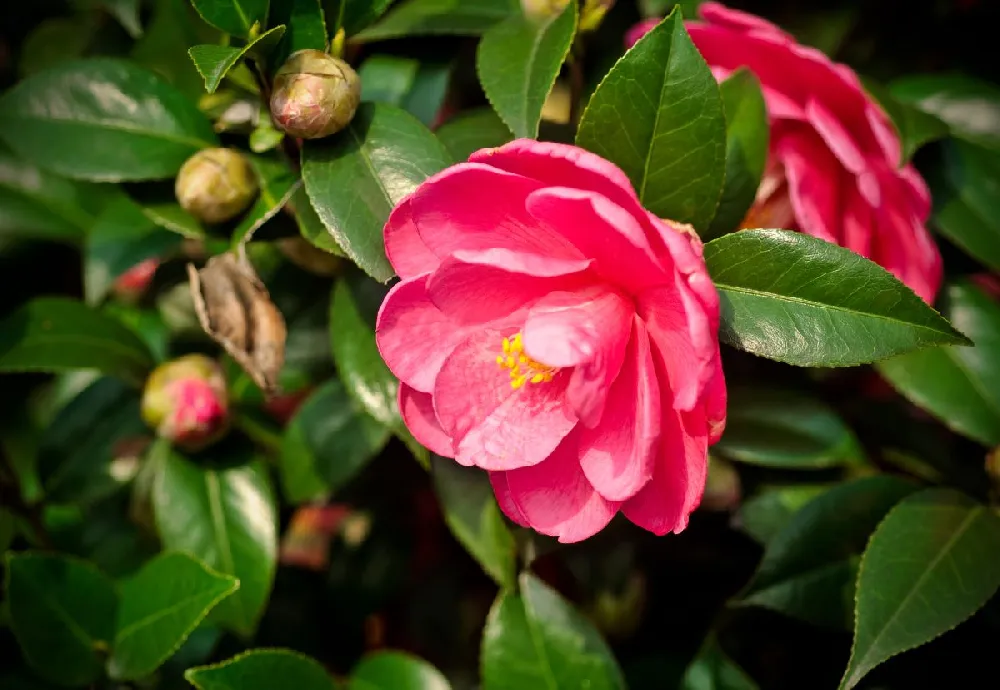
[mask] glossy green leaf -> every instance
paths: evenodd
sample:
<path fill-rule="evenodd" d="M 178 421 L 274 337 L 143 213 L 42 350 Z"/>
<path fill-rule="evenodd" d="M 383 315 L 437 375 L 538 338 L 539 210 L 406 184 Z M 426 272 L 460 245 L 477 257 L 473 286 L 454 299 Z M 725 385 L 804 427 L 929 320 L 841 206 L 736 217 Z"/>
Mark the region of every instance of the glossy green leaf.
<path fill-rule="evenodd" d="M 939 344 L 969 344 L 967 339 L 890 273 L 853 252 L 802 233 L 782 230 L 760 229 L 729 234 L 705 245 L 704 254 L 711 275 L 720 293 L 722 317 L 720 341 L 763 357 L 801 366 L 852 366 Z"/>
<path fill-rule="evenodd" d="M 571 688 L 586 687 L 590 690 L 625 689 L 625 683 L 613 655 L 592 624 L 556 592 L 528 572 L 519 577 L 520 593 L 502 592 L 490 611 L 483 636 L 481 657 L 483 690 L 520 690 L 524 688 Z"/>
<path fill-rule="evenodd" d="M 725 181 L 721 197 L 712 222 L 703 237 L 707 239 L 717 237 L 737 229 L 753 203 L 767 162 L 769 139 L 769 126 L 766 106 L 759 82 L 751 71 L 741 68 L 735 72 L 720 85 L 726 119 L 726 164 Z"/>
<path fill-rule="evenodd" d="M 993 510 L 951 489 L 934 488 L 923 491 L 906 499 L 889 513 L 872 536 L 862 560 L 857 586 L 855 637 L 850 661 L 840 688 L 854 688 L 867 673 L 890 657 L 926 643 L 953 628 L 968 618 L 987 602 L 1000 586 L 1000 560 L 987 556 L 1000 551 L 1000 519 Z"/>
<path fill-rule="evenodd" d="M 348 37 L 353 37 L 379 19 L 388 9 L 394 0 L 324 0 L 331 35 L 335 34 L 337 29 L 343 28 Z"/>
<path fill-rule="evenodd" d="M 879 372 L 900 392 L 915 404 L 933 414 L 953 430 L 990 447 L 1000 444 L 1000 305 L 969 282 L 962 282 L 945 287 L 941 300 L 943 313 L 977 344 L 972 348 L 948 346 L 918 351 L 878 363 Z"/>
<path fill-rule="evenodd" d="M 463 467 L 451 459 L 433 456 L 431 463 L 436 494 L 447 525 L 458 540 L 500 586 L 510 589 L 515 586 L 516 566 L 515 541 L 498 507 L 487 473 L 477 468 Z"/>
<path fill-rule="evenodd" d="M 185 553 L 163 553 L 147 563 L 140 571 L 122 584 L 113 653 L 108 662 L 109 676 L 121 680 L 140 679 L 152 673 L 177 650 L 213 607 L 239 588 L 239 583 L 232 577 L 215 572 Z"/>
<path fill-rule="evenodd" d="M 376 54 L 365 60 L 360 67 L 358 72 L 362 85 L 362 100 L 387 104 L 401 107 L 404 97 L 412 87 L 421 61 L 411 58 Z"/>
<path fill-rule="evenodd" d="M 283 649 L 254 649 L 217 664 L 188 669 L 183 675 L 197 690 L 274 690 L 279 687 L 297 690 L 334 690 L 337 686 L 322 665 L 313 659 L 295 651 Z"/>
<path fill-rule="evenodd" d="M 372 41 L 419 35 L 449 34 L 468 35 L 480 35 L 494 25 L 521 10 L 518 0 L 403 0 L 378 23 L 357 34 L 356 39 L 360 41 Z"/>
<path fill-rule="evenodd" d="M 355 399 L 350 398 L 340 381 L 332 379 L 314 392 L 305 402 L 288 425 L 282 438 L 280 468 L 284 492 L 289 501 L 297 503 L 320 498 L 338 490 L 356 476 L 372 458 L 380 452 L 389 439 L 389 430 L 366 413 Z"/>
<path fill-rule="evenodd" d="M 845 629 L 850 627 L 857 560 L 876 526 L 895 504 L 918 488 L 911 482 L 887 475 L 859 479 L 830 489 L 805 505 L 768 544 L 758 569 L 740 600 L 741 605 L 761 606 L 819 625 Z"/>
<path fill-rule="evenodd" d="M 862 453 L 851 431 L 831 408 L 820 400 L 794 391 L 756 386 L 730 388 L 727 409 L 727 423 L 723 437 L 715 448 L 722 455 L 733 460 L 777 468 L 819 469 L 838 465 L 851 460 L 861 460 Z"/>
<path fill-rule="evenodd" d="M 157 530 L 165 548 L 188 552 L 223 574 L 235 577 L 240 583 L 239 591 L 222 602 L 212 613 L 212 619 L 243 636 L 252 635 L 270 594 L 276 563 L 276 507 L 266 468 L 258 462 L 221 469 L 199 466 L 175 453 L 169 453 L 154 486 L 152 497 Z"/>
<path fill-rule="evenodd" d="M 118 601 L 113 582 L 89 563 L 65 556 L 35 552 L 9 553 L 6 560 L 7 577 L 5 585 L 6 602 L 9 607 L 11 626 L 26 660 L 42 678 L 62 685 L 81 686 L 95 682 L 102 674 L 102 655 L 107 652 L 114 635 L 115 614 Z"/>
<path fill-rule="evenodd" d="M 156 0 L 152 8 L 152 14 L 143 35 L 133 46 L 131 56 L 138 64 L 154 72 L 192 100 L 200 98 L 204 92 L 204 83 L 194 66 L 187 52 L 189 47 L 197 44 L 218 42 L 221 38 L 220 32 L 200 19 L 189 0 Z"/>
<path fill-rule="evenodd" d="M 310 242 L 313 246 L 338 256 L 345 256 L 344 252 L 331 235 L 316 212 L 303 186 L 298 186 L 289 202 L 289 206 L 294 209 L 294 213 L 301 236 Z"/>
<path fill-rule="evenodd" d="M 93 184 L 65 179 L 47 172 L 17 157 L 0 146 L 0 237 L 17 236 L 69 241 L 79 241 L 94 222 L 107 195 L 103 188 Z"/>
<path fill-rule="evenodd" d="M 165 178 L 174 175 L 186 159 L 199 150 L 216 144 L 216 137 L 208 120 L 178 91 L 151 73 L 129 62 L 101 58 L 64 63 L 24 80 L 0 98 L 0 135 L 17 154 L 33 163 L 69 177 L 109 182 Z"/>
<path fill-rule="evenodd" d="M 285 25 L 286 30 L 279 44 L 270 58 L 270 64 L 276 67 L 281 66 L 291 53 L 305 49 L 309 49 L 325 51 L 327 44 L 327 31 L 324 19 L 322 0 L 284 0 L 271 4 L 269 26 Z"/>
<path fill-rule="evenodd" d="M 148 204 L 142 207 L 142 211 L 147 218 L 160 227 L 190 239 L 202 240 L 206 239 L 206 230 L 197 220 L 173 201 Z"/>
<path fill-rule="evenodd" d="M 250 37 L 252 28 L 257 25 L 258 29 L 262 28 L 267 19 L 269 0 L 190 0 L 193 6 L 206 22 L 224 32 L 243 38 Z"/>
<path fill-rule="evenodd" d="M 1000 151 L 1000 89 L 996 85 L 967 75 L 942 73 L 906 76 L 890 83 L 890 91 L 895 98 L 905 103 L 910 103 L 946 122 L 956 134 Z"/>
<path fill-rule="evenodd" d="M 794 515 L 805 505 L 831 487 L 825 484 L 805 484 L 801 485 L 778 486 L 766 488 L 756 495 L 742 503 L 738 514 L 737 525 L 760 544 L 767 544 L 789 523 Z"/>
<path fill-rule="evenodd" d="M 302 173 L 306 190 L 314 208 L 339 247 L 368 274 L 382 282 L 388 281 L 394 274 L 384 252 L 383 228 L 391 210 L 426 178 L 446 167 L 451 162 L 448 153 L 431 132 L 412 116 L 401 110 L 382 104 L 362 104 L 350 125 L 334 137 L 304 142 L 302 158 Z"/>
<path fill-rule="evenodd" d="M 631 48 L 614 66 L 594 92 L 581 119 L 576 139 L 577 144 L 617 164 L 629 177 L 644 206 L 657 216 L 691 224 L 704 231 L 715 214 L 726 175 L 726 122 L 719 87 L 709 68 L 686 33 L 680 12 L 675 10 Z"/>
<path fill-rule="evenodd" d="M 930 179 L 934 204 L 933 225 L 941 233 L 974 258 L 995 271 L 1000 271 L 1000 152 L 952 139 L 943 145 L 943 162 Z"/>
<path fill-rule="evenodd" d="M 412 86 L 403 99 L 401 106 L 428 127 L 434 127 L 438 123 L 451 82 L 452 73 L 455 66 L 454 62 L 450 60 L 434 59 L 426 59 L 421 61 Z"/>
<path fill-rule="evenodd" d="M 278 25 L 239 48 L 219 45 L 199 45 L 191 47 L 188 52 L 196 68 L 205 80 L 205 87 L 208 93 L 214 93 L 228 72 L 246 55 L 260 49 L 264 46 L 275 44 L 280 41 L 286 30 L 285 25 Z"/>
<path fill-rule="evenodd" d="M 493 109 L 484 107 L 463 112 L 450 119 L 436 131 L 437 136 L 451 154 L 454 162 L 465 162 L 472 153 L 481 149 L 497 147 L 509 142 L 513 139 L 513 135 Z"/>
<path fill-rule="evenodd" d="M 259 155 L 248 157 L 257 179 L 260 191 L 254 204 L 242 219 L 232 234 L 234 249 L 251 232 L 275 216 L 290 199 L 289 195 L 294 193 L 293 187 L 298 179 L 285 162 L 275 156 Z"/>
<path fill-rule="evenodd" d="M 542 108 L 568 54 L 575 33 L 578 12 L 576 0 L 570 0 L 562 11 L 547 18 L 539 20 L 529 18 L 522 13 L 517 13 L 488 30 L 480 41 L 477 54 L 477 72 L 487 97 L 499 115 L 517 137 L 537 138 Z"/>
<path fill-rule="evenodd" d="M 398 652 L 387 651 L 372 654 L 363 659 L 353 670 L 348 686 L 348 690 L 451 690 L 451 686 L 445 677 L 436 669 L 425 661 L 409 654 Z"/>
<path fill-rule="evenodd" d="M 944 138 L 949 134 L 949 126 L 937 117 L 920 109 L 914 105 L 900 101 L 885 86 L 866 80 L 864 84 L 866 89 L 878 102 L 889 118 L 899 137 L 902 148 L 899 164 L 904 165 L 908 163 L 917 150 L 928 143 Z"/>
<path fill-rule="evenodd" d="M 133 382 L 141 382 L 153 365 L 153 358 L 147 347 L 138 336 L 117 321 L 76 301 L 63 298 L 38 298 L 24 304 L 0 321 L 0 371 L 63 371 L 75 369 L 94 369 Z"/>
<path fill-rule="evenodd" d="M 733 661 L 725 653 L 712 636 L 703 646 L 696 657 L 688 667 L 681 681 L 679 690 L 758 690 L 758 685 Z"/>

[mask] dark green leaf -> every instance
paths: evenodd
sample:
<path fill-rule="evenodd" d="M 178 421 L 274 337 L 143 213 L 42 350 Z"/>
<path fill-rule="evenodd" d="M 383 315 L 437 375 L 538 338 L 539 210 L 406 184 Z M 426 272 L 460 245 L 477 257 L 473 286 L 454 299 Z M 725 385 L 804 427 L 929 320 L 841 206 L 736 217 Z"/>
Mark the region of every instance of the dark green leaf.
<path fill-rule="evenodd" d="M 432 469 L 435 488 L 445 520 L 454 535 L 492 578 L 502 587 L 510 589 L 514 587 L 516 571 L 515 545 L 513 536 L 507 527 L 496 501 L 487 473 L 476 468 L 464 467 L 449 459 L 432 456 Z"/>
<path fill-rule="evenodd" d="M 751 72 L 741 67 L 720 85 L 726 118 L 726 163 L 725 182 L 720 200 L 713 219 L 704 237 L 710 239 L 736 230 L 754 201 L 767 162 L 769 139 L 769 128 L 767 110 L 759 82 Z"/>
<path fill-rule="evenodd" d="M 140 571 L 122 584 L 113 653 L 108 662 L 109 676 L 121 680 L 133 680 L 145 677 L 154 671 L 179 648 L 213 607 L 240 587 L 234 578 L 214 572 L 198 561 L 183 553 L 163 553 L 147 563 Z"/>
<path fill-rule="evenodd" d="M 577 3 L 572 0 L 560 12 L 542 20 L 531 19 L 522 13 L 517 13 L 488 30 L 480 41 L 477 54 L 477 72 L 487 97 L 500 116 L 517 137 L 536 138 L 543 105 L 567 56 L 576 31 Z"/>
<path fill-rule="evenodd" d="M 72 686 L 88 685 L 100 677 L 102 669 L 102 655 L 106 653 L 113 638 L 117 597 L 113 582 L 90 564 L 80 560 L 63 556 L 29 552 L 9 553 L 6 560 L 7 576 L 5 587 L 12 628 L 27 661 L 40 676 L 55 683 Z"/>
<path fill-rule="evenodd" d="M 824 484 L 806 484 L 766 488 L 757 495 L 744 502 L 739 510 L 738 523 L 740 528 L 761 544 L 767 544 L 787 525 L 795 514 L 805 505 L 831 487 Z"/>
<path fill-rule="evenodd" d="M 62 371 L 74 369 L 94 369 L 134 382 L 141 382 L 154 363 L 152 356 L 147 347 L 138 336 L 117 321 L 76 301 L 62 298 L 38 298 L 21 306 L 0 322 L 0 371 Z"/>
<path fill-rule="evenodd" d="M 912 75 L 894 81 L 890 86 L 890 91 L 895 98 L 905 103 L 911 103 L 928 113 L 935 115 L 949 125 L 954 133 L 987 146 L 1000 150 L 1000 88 L 993 84 L 963 74 L 935 74 L 931 75 Z"/>
<path fill-rule="evenodd" d="M 208 120 L 179 92 L 150 73 L 129 62 L 100 58 L 65 63 L 24 80 L 0 98 L 0 134 L 12 149 L 27 160 L 66 176 L 97 181 L 113 181 L 165 178 L 174 175 L 188 157 L 199 150 L 216 144 L 216 137 Z"/>
<path fill-rule="evenodd" d="M 758 685 L 734 662 L 726 654 L 712 636 L 703 646 L 684 674 L 679 690 L 758 690 Z"/>
<path fill-rule="evenodd" d="M 213 620 L 244 636 L 252 635 L 270 593 L 276 565 L 276 511 L 273 494 L 265 467 L 259 462 L 223 469 L 201 467 L 175 453 L 169 453 L 153 491 L 153 505 L 157 528 L 165 548 L 185 551 L 201 559 L 210 567 L 239 581 L 239 591 L 222 602 L 212 613 Z"/>
<path fill-rule="evenodd" d="M 429 176 L 446 167 L 451 162 L 448 153 L 431 132 L 412 116 L 401 110 L 383 104 L 362 104 L 350 125 L 334 137 L 304 142 L 302 160 L 302 171 L 307 193 L 317 213 L 338 245 L 368 274 L 380 281 L 388 281 L 394 274 L 384 252 L 383 227 L 392 209 Z"/>
<path fill-rule="evenodd" d="M 354 669 L 348 686 L 349 690 L 450 690 L 451 686 L 445 677 L 436 669 L 425 661 L 405 653 L 388 651 L 372 654 L 363 659 Z"/>
<path fill-rule="evenodd" d="M 448 34 L 469 35 L 479 35 L 497 23 L 520 11 L 518 0 L 404 0 L 375 25 L 359 33 L 355 38 L 360 41 L 372 41 L 418 35 Z"/>
<path fill-rule="evenodd" d="M 185 211 L 174 201 L 146 205 L 142 209 L 144 215 L 157 225 L 189 239 L 202 240 L 206 238 L 206 231 L 196 219 Z"/>
<path fill-rule="evenodd" d="M 192 4 L 206 22 L 224 32 L 248 39 L 251 35 L 251 30 L 256 24 L 258 29 L 262 28 L 267 19 L 269 0 L 191 0 Z"/>
<path fill-rule="evenodd" d="M 244 240 L 247 234 L 274 216 L 289 199 L 297 180 L 295 175 L 284 161 L 269 155 L 247 156 L 257 178 L 260 191 L 254 204 L 241 221 L 233 233 L 233 243 L 234 247 Z"/>
<path fill-rule="evenodd" d="M 294 193 L 288 205 L 293 208 L 300 234 L 314 246 L 337 256 L 345 256 L 344 252 L 331 235 L 317 214 L 305 190 L 304 186 L 300 186 Z"/>
<path fill-rule="evenodd" d="M 348 37 L 352 37 L 373 23 L 383 15 L 392 3 L 393 0 L 324 0 L 327 5 L 331 28 L 331 35 L 337 28 L 343 28 Z"/>
<path fill-rule="evenodd" d="M 902 147 L 900 165 L 904 165 L 908 163 L 916 151 L 926 144 L 946 137 L 949 133 L 948 125 L 935 116 L 922 110 L 911 104 L 903 102 L 894 97 L 890 91 L 882 85 L 867 80 L 864 87 L 879 103 L 892 123 L 900 139 Z"/>
<path fill-rule="evenodd" d="M 455 162 L 465 162 L 473 152 L 485 148 L 498 147 L 512 140 L 514 136 L 492 108 L 480 108 L 463 112 L 449 120 L 436 131 L 438 137 L 451 154 Z"/>
<path fill-rule="evenodd" d="M 217 30 L 201 21 L 188 0 L 156 0 L 151 19 L 142 38 L 135 43 L 130 55 L 138 64 L 151 70 L 193 100 L 200 98 L 204 92 L 203 80 L 195 68 L 187 52 L 189 47 L 196 44 L 217 42 L 222 38 Z"/>
<path fill-rule="evenodd" d="M 311 658 L 294 651 L 282 649 L 257 649 L 246 652 L 221 663 L 188 669 L 183 675 L 197 690 L 274 690 L 279 687 L 297 690 L 335 690 L 336 685 L 323 666 Z"/>
<path fill-rule="evenodd" d="M 880 362 L 878 368 L 897 390 L 914 403 L 932 413 L 953 430 L 991 447 L 1000 444 L 1000 305 L 970 283 L 962 282 L 945 287 L 942 298 L 943 313 L 976 343 L 972 348 L 948 346 L 919 351 Z"/>
<path fill-rule="evenodd" d="M 755 386 L 729 389 L 726 430 L 716 449 L 721 454 L 734 460 L 778 468 L 825 468 L 861 458 L 862 452 L 850 430 L 831 408 L 819 400 L 793 391 Z"/>
<path fill-rule="evenodd" d="M 238 48 L 219 45 L 199 45 L 191 47 L 188 52 L 198 71 L 205 80 L 205 87 L 208 93 L 214 93 L 225 76 L 244 56 L 267 45 L 271 45 L 280 41 L 286 30 L 285 25 L 278 25 L 243 46 Z"/>
<path fill-rule="evenodd" d="M 799 366 L 852 366 L 939 344 L 969 344 L 967 339 L 890 273 L 853 252 L 802 233 L 780 230 L 760 229 L 733 233 L 706 244 L 704 254 L 709 270 L 720 293 L 722 314 L 721 341 L 754 354 Z"/>
<path fill-rule="evenodd" d="M 17 530 L 14 516 L 10 513 L 0 509 L 0 553 L 5 553 L 8 549 L 14 538 Z"/>
<path fill-rule="evenodd" d="M 1000 519 L 994 511 L 953 490 L 937 488 L 923 491 L 906 499 L 889 513 L 872 536 L 862 560 L 857 586 L 855 638 L 850 661 L 841 686 L 846 690 L 854 687 L 872 669 L 890 657 L 926 643 L 958 625 L 985 604 L 1000 586 L 1000 560 L 988 556 L 1000 552 Z"/>
<path fill-rule="evenodd" d="M 313 393 L 299 410 L 287 427 L 282 442 L 280 466 L 284 492 L 289 501 L 297 503 L 322 497 L 343 487 L 384 447 L 389 437 L 389 430 L 362 410 L 357 402 L 349 397 L 340 381 L 333 378 Z"/>
<path fill-rule="evenodd" d="M 291 53 L 305 49 L 309 49 L 325 51 L 327 44 L 327 34 L 322 4 L 321 0 L 282 0 L 271 5 L 269 26 L 285 25 L 286 30 L 282 39 L 271 58 L 271 64 L 275 67 L 280 66 Z"/>
<path fill-rule="evenodd" d="M 502 592 L 488 615 L 482 643 L 482 673 L 484 690 L 520 690 L 524 688 L 587 688 L 591 690 L 624 689 L 625 683 L 614 657 L 591 623 L 554 591 L 531 574 L 525 573 L 519 577 L 520 593 Z"/>
<path fill-rule="evenodd" d="M 21 76 L 26 77 L 64 62 L 82 57 L 94 39 L 96 28 L 95 22 L 91 21 L 81 22 L 79 18 L 56 17 L 42 21 L 26 36 L 23 42 L 18 62 L 18 68 Z"/>
<path fill-rule="evenodd" d="M 860 479 L 830 489 L 805 505 L 768 544 L 757 572 L 739 603 L 764 607 L 823 626 L 850 628 L 856 564 L 871 533 L 893 505 L 918 488 L 916 484 L 887 475 Z"/>
<path fill-rule="evenodd" d="M 995 271 L 1000 271 L 1000 153 L 957 140 L 945 142 L 943 148 L 943 163 L 931 179 L 934 203 L 933 224 L 937 230 L 973 257 Z"/>
<path fill-rule="evenodd" d="M 691 224 L 704 231 L 715 214 L 726 175 L 726 124 L 719 87 L 709 68 L 686 33 L 680 13 L 676 8 L 667 18 L 635 44 L 604 78 L 592 96 L 582 117 L 576 139 L 577 144 L 614 162 L 629 176 L 644 206 L 657 216 Z"/>
<path fill-rule="evenodd" d="M 390 55 L 373 55 L 363 62 L 358 72 L 362 85 L 362 97 L 364 101 L 378 102 L 401 107 L 404 98 L 412 87 L 421 62 L 415 59 Z"/>
<path fill-rule="evenodd" d="M 438 122 L 450 84 L 453 67 L 453 63 L 449 61 L 427 59 L 421 61 L 412 86 L 403 99 L 402 104 L 403 109 L 415 116 L 427 127 L 433 127 Z"/>

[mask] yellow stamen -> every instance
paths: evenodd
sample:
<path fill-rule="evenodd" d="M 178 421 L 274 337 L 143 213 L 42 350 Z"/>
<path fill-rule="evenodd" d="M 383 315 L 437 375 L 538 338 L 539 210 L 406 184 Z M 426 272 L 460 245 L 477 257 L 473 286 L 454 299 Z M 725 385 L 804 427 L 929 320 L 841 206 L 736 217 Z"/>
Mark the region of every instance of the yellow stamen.
<path fill-rule="evenodd" d="M 511 337 L 502 339 L 502 354 L 497 356 L 496 362 L 503 369 L 508 369 L 512 388 L 516 390 L 522 387 L 528 382 L 536 384 L 551 381 L 557 371 L 557 368 L 546 365 L 531 358 L 524 352 L 521 333 L 517 333 Z"/>

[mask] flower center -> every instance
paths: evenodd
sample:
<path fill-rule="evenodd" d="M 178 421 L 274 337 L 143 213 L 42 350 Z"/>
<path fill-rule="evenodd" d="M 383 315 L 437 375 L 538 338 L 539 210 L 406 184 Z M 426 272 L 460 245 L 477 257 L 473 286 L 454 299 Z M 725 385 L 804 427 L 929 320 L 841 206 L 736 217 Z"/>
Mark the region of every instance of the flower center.
<path fill-rule="evenodd" d="M 528 383 L 539 383 L 551 381 L 557 369 L 539 362 L 531 358 L 524 353 L 521 333 L 519 332 L 508 338 L 504 338 L 502 342 L 502 354 L 497 356 L 496 361 L 501 368 L 509 370 L 512 388 L 516 390 Z"/>

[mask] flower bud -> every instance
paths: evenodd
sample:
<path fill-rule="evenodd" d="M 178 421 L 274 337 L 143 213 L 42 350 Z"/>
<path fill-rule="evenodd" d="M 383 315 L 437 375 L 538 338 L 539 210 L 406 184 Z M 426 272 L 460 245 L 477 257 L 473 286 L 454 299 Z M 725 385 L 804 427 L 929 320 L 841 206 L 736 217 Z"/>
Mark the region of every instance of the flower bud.
<path fill-rule="evenodd" d="M 344 61 L 317 50 L 305 49 L 293 53 L 275 75 L 274 86 L 270 102 L 271 115 L 277 126 L 289 135 L 304 139 L 317 139 L 336 133 L 348 125 L 353 118 L 361 98 L 361 82 L 356 72 Z"/>
<path fill-rule="evenodd" d="M 183 209 L 199 220 L 208 223 L 221 223 L 234 217 L 246 209 L 258 194 L 258 183 L 254 172 L 246 158 L 238 150 L 225 148 L 213 148 L 200 151 L 186 161 L 178 174 L 175 184 L 175 195 Z"/>
<path fill-rule="evenodd" d="M 569 0 L 521 0 L 522 10 L 525 16 L 534 20 L 543 20 L 554 16 L 562 12 L 567 5 Z"/>
<path fill-rule="evenodd" d="M 115 281 L 112 288 L 113 292 L 120 300 L 131 304 L 140 300 L 146 292 L 160 263 L 159 258 L 148 258 L 137 264 L 120 275 Z"/>
<path fill-rule="evenodd" d="M 183 450 L 197 452 L 222 437 L 228 429 L 229 420 L 228 401 L 224 375 L 217 363 L 204 355 L 191 354 L 161 365 L 148 377 L 143 395 L 141 409 L 143 419 L 160 436 Z"/>
<path fill-rule="evenodd" d="M 578 30 L 581 32 L 588 32 L 596 30 L 600 25 L 608 11 L 614 6 L 614 0 L 586 0 L 581 10 Z"/>

